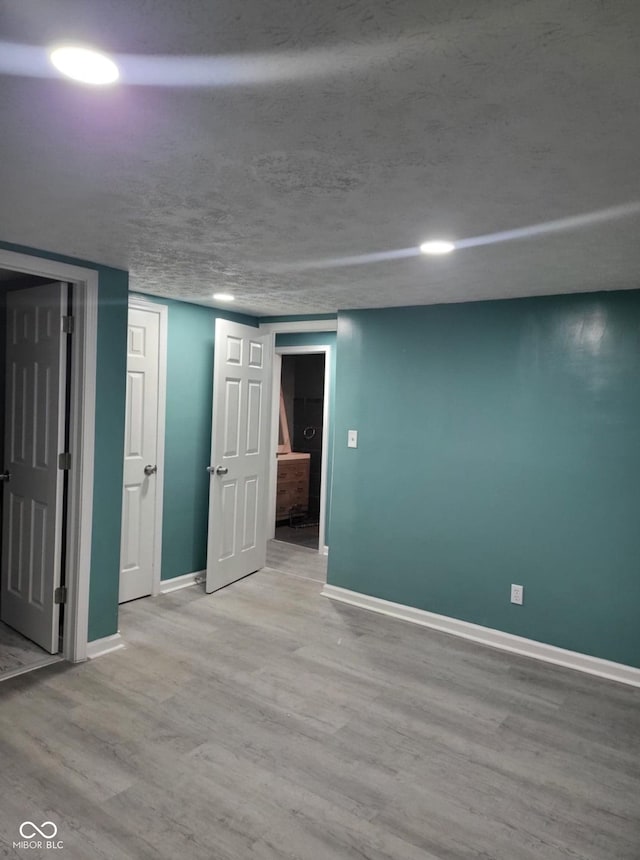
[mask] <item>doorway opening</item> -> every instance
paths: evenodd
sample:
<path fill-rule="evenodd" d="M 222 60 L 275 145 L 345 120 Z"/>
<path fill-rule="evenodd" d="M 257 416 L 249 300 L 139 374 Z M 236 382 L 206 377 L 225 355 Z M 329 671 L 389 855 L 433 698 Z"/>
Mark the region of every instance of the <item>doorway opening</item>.
<path fill-rule="evenodd" d="M 78 662 L 87 658 L 88 600 L 92 523 L 98 273 L 93 270 L 0 249 L 0 447 L 3 457 L 0 467 L 0 560 L 0 681 L 62 659 Z"/>
<path fill-rule="evenodd" d="M 62 607 L 57 605 L 52 624 L 40 624 L 20 594 L 16 593 L 23 581 L 37 602 L 40 578 L 47 568 L 43 557 L 64 535 L 64 479 L 59 481 L 60 495 L 47 479 L 38 481 L 38 474 L 28 472 L 29 449 L 35 449 L 35 465 L 42 466 L 48 455 L 45 436 L 50 434 L 49 421 L 35 420 L 34 412 L 60 387 L 58 402 L 63 405 L 63 415 L 53 423 L 66 431 L 67 355 L 53 355 L 38 354 L 44 337 L 34 338 L 31 328 L 43 327 L 34 315 L 60 312 L 70 299 L 68 285 L 50 284 L 46 278 L 0 268 L 0 444 L 2 455 L 0 507 L 0 678 L 5 679 L 56 661 L 62 645 L 63 616 Z M 47 528 L 51 501 L 61 504 L 60 521 L 54 531 Z M 51 286 L 51 306 L 36 307 L 33 302 L 49 294 Z M 57 380 L 47 379 L 41 382 L 36 376 L 51 376 L 52 365 L 58 365 Z M 25 556 L 27 548 L 30 557 L 28 567 L 15 556 Z M 60 352 L 66 353 L 66 343 Z"/>
<path fill-rule="evenodd" d="M 326 351 L 292 347 L 275 350 L 280 356 L 280 381 L 276 484 L 274 534 L 276 540 L 319 551 L 324 547 L 324 519 L 325 500 L 324 483 L 326 448 Z"/>

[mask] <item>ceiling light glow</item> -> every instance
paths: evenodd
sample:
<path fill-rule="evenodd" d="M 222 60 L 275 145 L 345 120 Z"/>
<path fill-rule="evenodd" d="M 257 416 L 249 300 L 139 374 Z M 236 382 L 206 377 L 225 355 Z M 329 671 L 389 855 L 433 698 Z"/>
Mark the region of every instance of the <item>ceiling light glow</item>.
<path fill-rule="evenodd" d="M 226 302 L 231 302 L 235 300 L 234 296 L 228 293 L 213 293 L 213 299 L 217 301 Z"/>
<path fill-rule="evenodd" d="M 455 245 L 453 242 L 446 240 L 429 240 L 420 245 L 420 250 L 423 254 L 432 255 L 444 255 L 450 253 L 455 249 Z"/>
<path fill-rule="evenodd" d="M 109 57 L 92 49 L 74 46 L 64 46 L 53 49 L 50 53 L 51 62 L 61 73 L 77 81 L 93 85 L 106 85 L 115 82 L 119 77 L 119 70 L 116 64 Z"/>

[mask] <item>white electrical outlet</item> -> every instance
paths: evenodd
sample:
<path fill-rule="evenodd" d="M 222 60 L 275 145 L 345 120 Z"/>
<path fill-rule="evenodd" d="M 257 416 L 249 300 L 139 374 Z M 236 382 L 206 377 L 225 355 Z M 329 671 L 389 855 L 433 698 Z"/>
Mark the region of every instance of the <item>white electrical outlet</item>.
<path fill-rule="evenodd" d="M 519 605 L 523 605 L 523 598 L 524 586 L 516 584 L 511 584 L 511 603 Z"/>
<path fill-rule="evenodd" d="M 348 447 L 353 448 L 358 448 L 358 430 L 348 430 L 348 439 L 347 443 Z"/>

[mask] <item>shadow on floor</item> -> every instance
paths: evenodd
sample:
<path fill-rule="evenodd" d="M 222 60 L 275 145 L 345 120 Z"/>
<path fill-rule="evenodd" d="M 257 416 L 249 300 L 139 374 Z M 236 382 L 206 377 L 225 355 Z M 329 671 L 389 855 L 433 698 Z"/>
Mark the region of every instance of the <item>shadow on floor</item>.
<path fill-rule="evenodd" d="M 275 533 L 275 539 L 284 542 L 299 546 L 315 549 L 319 549 L 319 527 L 316 525 L 293 527 L 286 525 L 276 526 Z"/>

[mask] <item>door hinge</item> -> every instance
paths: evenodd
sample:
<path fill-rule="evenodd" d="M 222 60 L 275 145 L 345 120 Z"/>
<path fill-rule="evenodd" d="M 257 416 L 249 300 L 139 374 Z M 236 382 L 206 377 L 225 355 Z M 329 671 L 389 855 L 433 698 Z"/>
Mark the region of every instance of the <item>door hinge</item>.
<path fill-rule="evenodd" d="M 67 586 L 61 586 L 56 588 L 54 592 L 54 604 L 65 604 L 67 599 Z"/>
<path fill-rule="evenodd" d="M 74 331 L 74 316 L 62 316 L 62 333 L 72 334 Z"/>
<path fill-rule="evenodd" d="M 69 470 L 71 467 L 71 456 L 70 452 L 64 452 L 59 454 L 58 463 L 58 468 L 61 470 Z"/>

